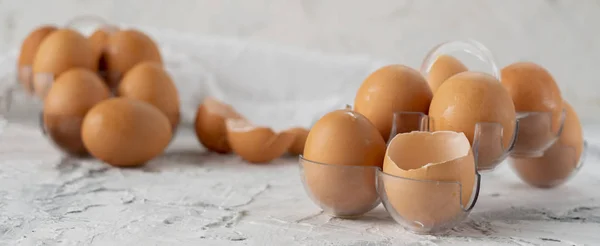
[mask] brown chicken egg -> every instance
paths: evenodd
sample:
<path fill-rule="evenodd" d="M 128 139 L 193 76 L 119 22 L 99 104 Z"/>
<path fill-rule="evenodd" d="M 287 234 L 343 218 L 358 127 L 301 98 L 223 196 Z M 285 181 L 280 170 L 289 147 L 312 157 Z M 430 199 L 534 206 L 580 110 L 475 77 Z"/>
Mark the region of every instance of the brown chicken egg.
<path fill-rule="evenodd" d="M 539 157 L 547 144 L 556 137 L 561 126 L 563 114 L 562 99 L 559 88 L 551 74 L 544 68 L 534 63 L 528 62 L 517 62 L 502 69 L 501 74 L 501 79 L 502 83 L 509 92 L 514 103 L 517 112 L 540 112 L 543 114 L 537 114 L 520 120 L 518 136 L 514 151 L 515 155 L 533 155 Z"/>
<path fill-rule="evenodd" d="M 381 68 L 369 75 L 364 81 L 357 92 L 354 103 L 355 111 L 363 115 L 373 123 L 385 141 L 389 139 L 392 126 L 394 113 L 402 111 L 415 112 L 420 112 L 427 114 L 432 97 L 432 92 L 423 76 L 417 71 L 411 68 L 401 65 L 390 65 Z M 406 131 L 416 130 L 418 129 L 409 129 Z"/>
<path fill-rule="evenodd" d="M 535 187 L 544 188 L 551 188 L 559 185 L 567 181 L 579 164 L 582 155 L 584 144 L 583 133 L 581 125 L 578 117 L 572 106 L 565 102 L 564 107 L 566 110 L 566 117 L 563 130 L 558 141 L 553 144 L 550 148 L 546 150 L 543 156 L 531 158 L 511 158 L 514 169 L 522 180 Z"/>
<path fill-rule="evenodd" d="M 31 93 L 33 92 L 32 81 L 32 66 L 36 52 L 37 52 L 38 48 L 42 42 L 50 33 L 54 32 L 57 28 L 53 26 L 48 25 L 44 25 L 39 27 L 34 30 L 26 37 L 21 46 L 20 51 L 20 55 L 18 61 L 17 67 L 18 79 L 23 85 L 27 92 Z"/>
<path fill-rule="evenodd" d="M 410 133 L 398 134 L 389 142 L 383 167 L 383 172 L 387 174 L 382 177 L 385 193 L 389 203 L 395 212 L 399 214 L 406 221 L 419 223 L 424 227 L 433 227 L 451 222 L 459 216 L 470 205 L 476 188 L 476 166 L 469 142 L 464 134 L 450 131 L 429 132 L 415 131 Z"/>
<path fill-rule="evenodd" d="M 93 106 L 109 97 L 110 93 L 108 88 L 100 78 L 93 72 L 89 70 L 80 68 L 76 68 L 67 71 L 61 74 L 49 91 L 44 101 L 43 118 L 45 131 L 55 144 L 64 151 L 73 155 L 85 155 L 87 152 L 82 141 L 81 132 L 81 126 L 85 115 Z"/>
<path fill-rule="evenodd" d="M 305 143 L 302 165 L 304 178 L 307 190 L 318 203 L 327 208 L 333 215 L 342 217 L 355 216 L 365 213 L 372 209 L 379 202 L 376 186 L 376 170 L 382 166 L 386 145 L 377 128 L 363 115 L 348 109 L 344 109 L 331 112 L 323 116 L 314 124 L 309 133 Z"/>
<path fill-rule="evenodd" d="M 36 94 L 43 98 L 47 92 L 54 79 L 62 73 L 73 68 L 83 68 L 96 71 L 97 64 L 93 56 L 93 51 L 87 39 L 79 33 L 73 30 L 67 29 L 59 29 L 49 34 L 41 43 L 36 53 L 32 67 L 34 76 L 33 79 L 33 87 Z"/>
<path fill-rule="evenodd" d="M 309 133 L 309 130 L 306 129 L 301 127 L 296 127 L 288 130 L 286 131 L 295 135 L 295 139 L 293 143 L 290 147 L 288 151 L 290 154 L 295 155 L 299 155 L 303 154 L 304 150 L 305 143 Z"/>
<path fill-rule="evenodd" d="M 461 61 L 452 56 L 446 55 L 440 55 L 435 61 L 432 65 L 429 71 L 427 78 L 428 83 L 433 93 L 435 93 L 439 87 L 443 82 L 449 78 L 454 75 L 469 70 Z"/>
<path fill-rule="evenodd" d="M 251 123 L 244 119 L 229 118 L 226 119 L 227 137 L 232 150 L 244 160 L 251 163 L 267 163 L 283 155 L 293 143 L 295 135 L 287 132 L 283 132 L 279 133 L 275 132 L 270 128 L 253 126 Z"/>
<path fill-rule="evenodd" d="M 430 125 L 434 131 L 448 130 L 465 133 L 471 144 L 474 142 L 476 123 L 499 123 L 497 129 L 488 129 L 488 127 L 482 129 L 482 141 L 479 146 L 478 168 L 483 169 L 494 168 L 487 165 L 495 165 L 497 160 L 510 146 L 514 137 L 516 122 L 516 112 L 510 96 L 508 92 L 497 79 L 490 75 L 484 73 L 467 71 L 454 75 L 443 83 L 433 97 L 429 111 Z"/>
<path fill-rule="evenodd" d="M 172 137 L 172 129 L 168 119 L 160 110 L 148 103 L 130 98 L 113 98 L 104 101 L 93 107 L 84 118 L 81 134 L 85 145 L 91 155 L 111 165 L 121 167 L 130 167 L 143 165 L 163 152 L 170 142 Z"/>
<path fill-rule="evenodd" d="M 150 61 L 162 64 L 162 59 L 157 45 L 150 37 L 140 31 L 132 29 L 126 30 L 119 30 L 110 35 L 107 41 L 105 49 L 105 58 L 109 81 L 109 86 L 112 88 L 117 86 L 122 76 L 137 64 L 143 61 Z"/>
<path fill-rule="evenodd" d="M 180 122 L 180 101 L 177 89 L 170 76 L 163 68 L 161 64 L 149 61 L 144 61 L 136 65 L 126 73 L 118 87 L 117 94 L 119 96 L 137 99 L 147 102 L 158 108 L 168 117 L 174 130 Z"/>
<path fill-rule="evenodd" d="M 108 80 L 108 77 L 106 75 L 106 69 L 105 48 L 109 37 L 112 33 L 118 30 L 117 27 L 109 26 L 105 26 L 98 29 L 89 36 L 88 40 L 91 44 L 94 54 L 95 59 L 98 63 L 98 70 L 105 80 Z"/>
<path fill-rule="evenodd" d="M 227 136 L 226 119 L 244 119 L 241 115 L 234 110 L 230 105 L 223 103 L 212 97 L 206 97 L 199 106 L 197 111 L 194 126 L 195 124 L 195 132 L 200 143 L 209 150 L 219 153 L 229 153 L 231 150 Z"/>

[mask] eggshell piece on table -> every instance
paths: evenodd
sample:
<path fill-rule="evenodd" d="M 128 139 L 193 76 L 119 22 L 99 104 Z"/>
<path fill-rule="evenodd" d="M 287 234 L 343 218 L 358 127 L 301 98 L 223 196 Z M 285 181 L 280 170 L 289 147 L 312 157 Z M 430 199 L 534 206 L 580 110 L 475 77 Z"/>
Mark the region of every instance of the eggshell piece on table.
<path fill-rule="evenodd" d="M 363 115 L 348 109 L 330 112 L 319 119 L 312 127 L 305 142 L 304 153 L 301 163 L 303 170 L 304 180 L 307 191 L 320 206 L 329 213 L 335 216 L 345 217 L 358 216 L 371 210 L 378 204 L 379 200 L 376 188 L 376 170 L 382 166 L 386 145 L 377 128 Z"/>
<path fill-rule="evenodd" d="M 83 142 L 91 155 L 111 165 L 121 167 L 132 167 L 142 165 L 161 154 L 172 140 L 172 129 L 169 120 L 160 110 L 148 103 L 139 100 L 128 98 L 113 98 L 104 101 L 93 107 L 84 118 L 82 129 Z"/>
<path fill-rule="evenodd" d="M 554 139 L 557 135 L 560 128 L 563 115 L 562 98 L 559 87 L 550 73 L 542 67 L 532 62 L 516 62 L 502 69 L 501 74 L 501 79 L 502 83 L 509 92 L 514 103 L 517 112 L 540 112 L 546 114 L 543 114 L 520 120 L 518 141 L 515 147 L 515 153 L 532 152 L 542 150 L 546 143 Z M 541 156 L 542 152 L 537 153 Z"/>
<path fill-rule="evenodd" d="M 150 103 L 166 115 L 174 130 L 180 122 L 180 101 L 177 89 L 170 76 L 163 68 L 161 64 L 149 61 L 145 61 L 137 64 L 126 73 L 118 87 L 117 91 L 117 95 L 123 97 L 132 98 Z"/>
<path fill-rule="evenodd" d="M 34 76 L 33 79 L 33 87 L 36 94 L 42 98 L 44 97 L 55 78 L 64 72 L 73 68 L 81 68 L 88 69 L 93 71 L 97 71 L 97 63 L 94 58 L 92 49 L 90 44 L 84 36 L 74 30 L 66 29 L 59 29 L 49 34 L 41 43 L 36 53 L 32 67 Z"/>
<path fill-rule="evenodd" d="M 227 137 L 232 150 L 244 160 L 251 163 L 267 163 L 282 156 L 292 144 L 295 136 L 291 133 L 285 132 L 276 133 L 270 128 L 253 126 L 251 123 L 244 119 L 239 119 L 229 118 L 226 119 Z"/>
<path fill-rule="evenodd" d="M 120 30 L 115 32 L 109 36 L 105 49 L 105 58 L 109 81 L 109 87 L 113 88 L 117 86 L 122 76 L 137 64 L 144 61 L 150 61 L 162 64 L 162 59 L 157 45 L 149 36 L 140 31 L 132 29 Z"/>
<path fill-rule="evenodd" d="M 219 101 L 215 98 L 211 97 L 206 97 L 198 108 L 194 122 L 196 135 L 200 143 L 209 150 L 219 153 L 225 154 L 230 152 L 231 148 L 227 136 L 226 119 L 245 119 L 229 105 Z"/>
<path fill-rule="evenodd" d="M 584 143 L 582 128 L 577 114 L 570 104 L 564 101 L 564 107 L 566 110 L 566 117 L 563 130 L 559 139 L 550 148 L 545 151 L 543 156 L 531 158 L 512 158 L 513 167 L 521 179 L 532 186 L 540 188 L 550 188 L 555 187 L 567 181 L 579 164 L 582 155 Z"/>
<path fill-rule="evenodd" d="M 427 114 L 432 97 L 432 93 L 427 82 L 419 72 L 406 66 L 400 65 L 390 65 L 381 68 L 369 75 L 364 81 L 357 92 L 354 103 L 355 111 L 363 115 L 373 123 L 380 133 L 384 140 L 388 141 L 393 124 L 393 117 L 394 113 L 403 111 L 412 112 L 419 112 Z M 419 126 L 414 126 L 414 129 L 405 129 L 405 131 L 417 130 Z"/>
<path fill-rule="evenodd" d="M 508 92 L 497 79 L 490 75 L 484 73 L 467 71 L 454 75 L 443 83 L 438 89 L 432 100 L 429 112 L 430 120 L 430 125 L 434 131 L 450 131 L 463 132 L 471 144 L 474 143 L 476 123 L 484 123 L 481 137 L 481 141 L 479 146 L 478 169 L 491 169 L 495 162 L 510 146 L 514 137 L 516 122 L 516 112 L 510 96 Z"/>
<path fill-rule="evenodd" d="M 110 94 L 109 89 L 99 77 L 93 72 L 87 69 L 75 68 L 61 74 L 50 89 L 44 102 L 43 121 L 46 132 L 55 144 L 64 151 L 70 154 L 80 156 L 88 153 L 83 143 L 81 133 L 81 128 L 84 117 L 91 108 L 98 103 L 109 98 Z"/>
<path fill-rule="evenodd" d="M 429 71 L 427 78 L 428 83 L 431 89 L 434 94 L 442 83 L 446 80 L 454 75 L 468 70 L 468 68 L 460 61 L 454 57 L 449 55 L 440 55 L 435 61 L 432 65 Z"/>
<path fill-rule="evenodd" d="M 44 25 L 37 28 L 30 33 L 24 40 L 21 46 L 20 50 L 20 54 L 18 59 L 17 66 L 18 79 L 25 88 L 27 92 L 31 93 L 33 92 L 32 81 L 32 65 L 37 51 L 40 45 L 45 38 L 51 33 L 58 29 L 54 26 L 48 25 Z"/>
<path fill-rule="evenodd" d="M 295 139 L 293 143 L 290 147 L 288 151 L 290 154 L 295 155 L 299 155 L 303 154 L 304 150 L 305 143 L 309 133 L 309 130 L 299 127 L 295 127 L 297 128 L 292 128 L 286 131 L 295 135 Z"/>

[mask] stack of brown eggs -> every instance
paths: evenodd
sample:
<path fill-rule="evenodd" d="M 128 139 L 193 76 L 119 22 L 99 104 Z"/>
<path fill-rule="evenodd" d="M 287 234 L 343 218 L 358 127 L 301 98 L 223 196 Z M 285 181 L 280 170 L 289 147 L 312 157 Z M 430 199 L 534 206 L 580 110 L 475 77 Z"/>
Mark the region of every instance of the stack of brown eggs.
<path fill-rule="evenodd" d="M 28 92 L 43 100 L 43 125 L 46 132 L 55 144 L 68 154 L 78 156 L 91 155 L 112 165 L 119 166 L 135 166 L 140 165 L 162 153 L 169 143 L 179 122 L 179 98 L 177 90 L 169 75 L 163 67 L 160 53 L 154 41 L 144 33 L 134 29 L 120 30 L 114 27 L 105 27 L 98 29 L 91 37 L 86 37 L 76 30 L 51 26 L 42 26 L 33 31 L 23 42 L 18 63 L 18 78 Z"/>

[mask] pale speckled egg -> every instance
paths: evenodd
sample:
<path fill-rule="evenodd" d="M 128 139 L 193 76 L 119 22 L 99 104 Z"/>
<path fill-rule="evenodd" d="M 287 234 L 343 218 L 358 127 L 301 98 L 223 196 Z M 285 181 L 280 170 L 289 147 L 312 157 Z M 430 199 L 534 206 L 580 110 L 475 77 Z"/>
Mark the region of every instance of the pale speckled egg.
<path fill-rule="evenodd" d="M 409 67 L 401 65 L 390 65 L 381 68 L 369 75 L 363 82 L 356 94 L 354 105 L 355 111 L 363 115 L 374 124 L 380 133 L 383 139 L 387 141 L 390 135 L 393 124 L 393 117 L 394 113 L 402 111 L 427 113 L 433 95 L 427 82 L 419 72 Z"/>

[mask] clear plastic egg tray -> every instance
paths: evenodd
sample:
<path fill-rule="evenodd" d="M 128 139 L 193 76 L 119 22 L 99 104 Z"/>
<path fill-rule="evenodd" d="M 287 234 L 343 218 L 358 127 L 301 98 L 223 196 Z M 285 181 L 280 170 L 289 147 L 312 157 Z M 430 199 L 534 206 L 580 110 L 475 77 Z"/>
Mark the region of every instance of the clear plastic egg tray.
<path fill-rule="evenodd" d="M 173 31 L 138 27 L 157 42 L 163 57 L 165 66 L 179 90 L 181 104 L 182 128 L 192 127 L 197 106 L 207 96 L 212 96 L 228 103 L 257 124 L 270 126 L 276 129 L 283 129 L 293 126 L 309 127 L 322 115 L 332 110 L 342 108 L 352 100 L 360 84 L 369 73 L 392 62 L 376 61 L 364 56 L 332 56 L 252 41 L 243 41 L 178 33 Z M 307 194 L 322 209 L 330 215 L 344 218 L 360 216 L 382 203 L 395 220 L 409 230 L 419 233 L 434 233 L 450 228 L 464 220 L 476 204 L 480 186 L 480 172 L 493 170 L 509 156 L 522 157 L 532 157 L 539 156 L 554 143 L 561 133 L 552 133 L 551 114 L 544 112 L 518 112 L 514 133 L 507 148 L 502 141 L 504 131 L 498 122 L 481 122 L 475 125 L 475 137 L 472 148 L 477 166 L 475 187 L 462 187 L 460 183 L 425 180 L 413 180 L 386 174 L 379 168 L 365 167 L 341 166 L 334 163 L 318 163 L 300 157 L 300 172 Z M 16 60 L 19 54 L 12 52 L 0 58 L 0 112 L 6 123 L 27 125 L 50 137 L 41 119 L 42 102 L 26 90 L 17 80 Z M 474 189 L 473 196 L 468 206 L 463 206 L 457 196 L 449 196 L 434 200 L 438 203 L 427 203 L 427 199 L 414 199 L 412 206 L 424 208 L 429 213 L 418 213 L 424 217 L 418 218 L 402 209 L 393 207 L 386 187 L 401 187 L 403 183 L 410 183 L 431 191 L 430 196 L 461 193 L 463 189 Z M 421 72 L 426 77 L 437 55 L 462 53 L 478 59 L 489 73 L 499 79 L 499 70 L 490 51 L 484 45 L 472 40 L 443 43 L 433 48 L 422 63 Z M 399 133 L 414 131 L 433 131 L 430 122 L 434 120 L 422 113 L 410 112 L 396 112 L 391 137 Z M 314 179 L 310 182 L 327 182 L 328 178 L 306 172 L 317 172 L 321 169 L 329 169 L 347 178 L 341 183 L 329 183 L 326 191 L 315 192 L 308 184 L 307 178 Z M 78 17 L 65 26 L 80 29 L 85 35 L 105 22 L 93 17 Z M 355 197 L 339 196 L 350 189 L 354 191 Z M 584 159 L 573 156 L 572 160 L 580 160 L 575 171 L 580 167 Z M 406 199 L 411 199 L 410 191 L 404 191 Z M 443 215 L 435 212 L 446 211 Z"/>

